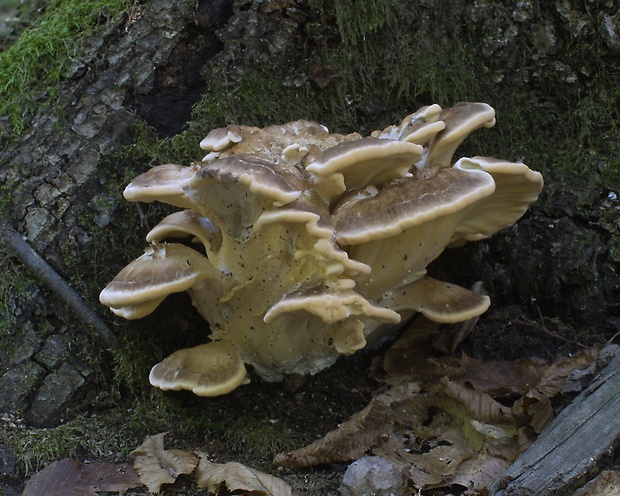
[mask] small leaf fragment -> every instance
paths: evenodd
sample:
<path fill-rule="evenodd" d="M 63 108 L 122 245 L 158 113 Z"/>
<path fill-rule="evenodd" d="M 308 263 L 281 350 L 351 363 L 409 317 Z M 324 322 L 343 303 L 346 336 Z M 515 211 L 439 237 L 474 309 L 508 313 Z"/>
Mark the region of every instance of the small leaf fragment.
<path fill-rule="evenodd" d="M 200 460 L 195 472 L 198 486 L 204 488 L 217 495 L 224 489 L 231 492 L 240 491 L 245 493 L 269 496 L 292 496 L 292 489 L 287 483 L 276 477 L 245 466 L 236 462 L 230 462 L 223 464 L 213 463 L 208 460 L 205 453 L 200 453 Z"/>
<path fill-rule="evenodd" d="M 192 453 L 185 451 L 176 449 L 164 450 L 164 436 L 168 433 L 161 433 L 156 435 L 147 437 L 141 446 L 130 453 L 130 457 L 133 457 L 134 468 L 139 475 L 142 482 L 146 485 L 150 492 L 158 494 L 161 490 L 161 486 L 166 483 L 170 484 L 175 482 L 178 476 L 182 474 L 190 474 L 198 464 L 198 457 Z"/>

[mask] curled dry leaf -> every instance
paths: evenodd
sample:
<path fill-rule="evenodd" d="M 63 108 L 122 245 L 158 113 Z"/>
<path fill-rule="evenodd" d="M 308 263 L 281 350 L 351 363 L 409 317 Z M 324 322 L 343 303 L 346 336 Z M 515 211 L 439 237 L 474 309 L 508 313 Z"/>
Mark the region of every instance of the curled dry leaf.
<path fill-rule="evenodd" d="M 174 483 L 179 475 L 184 474 L 190 474 L 198 464 L 198 458 L 195 454 L 185 451 L 176 449 L 164 450 L 164 436 L 168 433 L 161 433 L 156 435 L 147 437 L 141 446 L 130 453 L 133 460 L 135 470 L 139 474 L 142 481 L 152 493 L 159 493 L 163 484 L 170 483 Z"/>
<path fill-rule="evenodd" d="M 406 412 L 409 422 L 422 423 L 424 416 L 416 417 L 416 414 L 424 413 L 424 408 L 418 408 L 426 402 L 420 397 L 415 408 L 410 408 L 415 405 L 404 408 L 403 401 L 413 396 L 419 389 L 416 384 L 403 384 L 373 398 L 367 406 L 348 420 L 322 438 L 303 448 L 287 453 L 278 454 L 274 460 L 274 465 L 292 468 L 308 467 L 321 464 L 356 460 L 362 456 L 366 451 L 379 444 L 382 437 L 393 430 L 395 422 Z"/>
<path fill-rule="evenodd" d="M 552 400 L 561 391 L 566 379 L 573 370 L 589 367 L 597 357 L 597 349 L 586 350 L 570 358 L 562 358 L 549 363 L 536 359 L 526 359 L 514 361 L 481 361 L 465 356 L 459 358 L 439 353 L 435 344 L 443 328 L 425 317 L 419 317 L 397 340 L 385 354 L 382 365 L 384 382 L 394 387 L 375 396 L 367 406 L 326 436 L 299 450 L 277 456 L 274 463 L 289 467 L 306 467 L 324 463 L 352 461 L 369 452 L 381 457 L 407 476 L 412 484 L 420 490 L 440 488 L 457 484 L 475 491 L 486 491 L 497 478 L 533 440 L 535 436 L 553 417 Z"/>
<path fill-rule="evenodd" d="M 517 415 L 528 415 L 533 429 L 538 434 L 551 423 L 554 417 L 553 408 L 551 402 L 552 398 L 562 391 L 569 375 L 575 370 L 587 368 L 597 359 L 599 352 L 599 347 L 586 349 L 570 357 L 559 357 L 550 365 L 544 368 L 538 381 L 534 382 L 523 392 L 523 396 L 515 402 L 513 409 Z"/>
<path fill-rule="evenodd" d="M 52 463 L 32 477 L 26 484 L 23 496 L 97 496 L 99 492 L 115 492 L 123 494 L 129 489 L 137 488 L 143 485 L 132 467 L 126 464 L 114 464 L 103 462 L 85 464 L 75 460 L 64 459 Z"/>
<path fill-rule="evenodd" d="M 217 495 L 224 489 L 231 492 L 243 490 L 243 494 L 252 494 L 268 496 L 292 496 L 292 490 L 287 483 L 276 477 L 248 467 L 239 463 L 233 462 L 221 464 L 210 462 L 205 453 L 199 453 L 200 459 L 195 471 L 198 486 L 204 488 Z"/>

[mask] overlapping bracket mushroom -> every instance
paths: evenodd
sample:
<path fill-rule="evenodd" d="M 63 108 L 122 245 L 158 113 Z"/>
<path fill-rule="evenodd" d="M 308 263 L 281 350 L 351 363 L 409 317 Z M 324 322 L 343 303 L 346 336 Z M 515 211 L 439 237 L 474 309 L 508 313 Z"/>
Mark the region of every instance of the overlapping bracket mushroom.
<path fill-rule="evenodd" d="M 199 146 L 208 152 L 202 161 L 186 166 L 170 164 L 155 166 L 129 183 L 123 194 L 128 201 L 160 201 L 182 209 L 165 218 L 148 233 L 145 253 L 125 267 L 101 293 L 100 300 L 119 316 L 133 320 L 148 315 L 171 293 L 188 291 L 197 310 L 209 324 L 210 342 L 174 353 L 151 369 L 150 382 L 164 390 L 190 390 L 203 397 L 225 394 L 248 381 L 245 364 L 251 365 L 257 374 L 269 381 L 281 380 L 285 374 L 313 374 L 333 364 L 339 356 L 351 354 L 365 346 L 369 337 L 417 312 L 436 322 L 453 323 L 468 320 L 488 310 L 489 297 L 426 276 L 426 268 L 447 247 L 487 237 L 517 221 L 537 198 L 543 186 L 542 176 L 525 165 L 486 157 L 452 159 L 457 147 L 474 130 L 495 125 L 495 110 L 485 103 L 460 103 L 444 110 L 438 105 L 425 106 L 396 124 L 369 136 L 332 134 L 319 123 L 303 120 L 263 128 L 233 125 L 211 131 Z"/>

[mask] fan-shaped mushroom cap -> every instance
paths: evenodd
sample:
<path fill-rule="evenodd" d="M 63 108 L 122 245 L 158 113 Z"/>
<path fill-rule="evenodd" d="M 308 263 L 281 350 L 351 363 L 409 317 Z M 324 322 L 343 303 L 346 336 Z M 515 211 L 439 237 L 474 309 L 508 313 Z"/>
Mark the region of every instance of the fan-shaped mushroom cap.
<path fill-rule="evenodd" d="M 202 194 L 203 188 L 210 192 L 213 188 L 208 188 L 209 183 L 220 183 L 227 186 L 229 193 L 228 204 L 240 205 L 244 198 L 235 199 L 234 195 L 239 192 L 234 190 L 235 185 L 240 185 L 244 192 L 248 190 L 260 197 L 270 201 L 274 205 L 278 206 L 290 203 L 298 198 L 305 187 L 299 172 L 294 167 L 283 167 L 259 158 L 245 155 L 234 155 L 203 165 L 187 184 L 186 191 L 196 205 L 208 205 L 214 203 Z"/>
<path fill-rule="evenodd" d="M 165 164 L 154 167 L 136 178 L 125 188 L 123 195 L 128 201 L 139 201 L 144 202 L 161 201 L 176 206 L 184 208 L 189 208 L 193 205 L 188 200 L 183 190 L 188 180 L 194 176 L 198 169 L 196 166 L 183 166 L 172 164 Z"/>
<path fill-rule="evenodd" d="M 404 132 L 401 138 L 402 141 L 424 145 L 437 134 L 445 129 L 445 124 L 443 121 L 427 122 L 422 121 L 413 125 Z"/>
<path fill-rule="evenodd" d="M 463 102 L 442 111 L 438 118 L 445 123 L 445 129 L 437 134 L 430 144 L 425 163 L 431 166 L 447 167 L 451 165 L 452 156 L 458 147 L 466 137 L 474 131 L 482 127 L 490 128 L 496 124 L 494 108 L 484 103 Z"/>
<path fill-rule="evenodd" d="M 368 137 L 352 141 L 344 141 L 324 151 L 311 163 L 305 168 L 315 176 L 320 193 L 329 199 L 346 191 L 372 185 L 380 184 L 393 179 L 404 177 L 415 162 L 421 158 L 424 149 L 419 145 L 391 140 Z"/>
<path fill-rule="evenodd" d="M 228 135 L 228 128 L 218 128 L 210 131 L 208 135 L 201 141 L 199 146 L 204 150 L 218 152 L 226 148 L 230 145 L 231 141 Z"/>
<path fill-rule="evenodd" d="M 380 190 L 374 187 L 347 193 L 332 211 L 332 221 L 336 228 L 338 242 L 342 245 L 356 245 L 397 235 L 410 228 L 459 211 L 483 197 L 491 195 L 495 188 L 492 176 L 481 171 L 457 169 L 445 169 L 435 176 L 425 180 L 406 180 L 397 181 Z"/>
<path fill-rule="evenodd" d="M 200 143 L 200 147 L 204 150 L 216 152 L 222 151 L 236 143 L 240 142 L 243 138 L 244 134 L 249 134 L 254 131 L 260 129 L 255 127 L 231 125 L 224 128 L 213 129 Z"/>
<path fill-rule="evenodd" d="M 323 322 L 330 324 L 346 320 L 351 317 L 368 317 L 378 322 L 395 323 L 400 322 L 400 316 L 395 312 L 387 308 L 378 305 L 365 298 L 353 289 L 355 282 L 343 280 L 341 286 L 326 287 L 320 283 L 309 283 L 303 284 L 286 294 L 270 308 L 263 318 L 264 322 L 268 324 L 273 322 L 284 314 L 304 311 L 320 317 Z M 346 282 L 351 282 L 347 286 Z"/>
<path fill-rule="evenodd" d="M 215 278 L 219 276 L 207 259 L 194 250 L 183 245 L 163 243 L 151 245 L 143 255 L 126 266 L 106 287 L 100 294 L 100 302 L 110 307 L 116 313 L 129 319 L 142 317 L 153 311 L 166 296 L 172 293 L 186 291 L 199 281 L 208 277 Z"/>
<path fill-rule="evenodd" d="M 188 390 L 199 396 L 211 397 L 226 394 L 240 385 L 250 382 L 246 379 L 246 369 L 235 348 L 230 342 L 211 342 L 197 347 L 177 351 L 152 368 L 149 378 L 151 384 L 164 390 Z"/>
<path fill-rule="evenodd" d="M 469 290 L 456 285 L 436 280 L 429 277 L 424 277 L 404 287 L 396 289 L 387 293 L 380 303 L 396 311 L 409 310 L 422 313 L 426 317 L 435 322 L 442 323 L 452 323 L 461 322 L 478 316 L 485 312 L 490 306 L 490 297 Z"/>
<path fill-rule="evenodd" d="M 169 237 L 176 238 L 181 238 L 189 236 L 194 236 L 204 245 L 207 252 L 212 251 L 216 252 L 220 249 L 222 241 L 221 232 L 213 222 L 209 219 L 192 210 L 185 210 L 168 215 L 147 234 L 146 239 L 149 243 L 154 242 L 159 242 Z"/>
<path fill-rule="evenodd" d="M 247 126 L 231 125 L 226 128 L 214 130 L 201 143 L 202 148 L 211 152 L 204 158 L 210 160 L 217 158 L 215 154 L 222 158 L 233 155 L 251 154 L 277 164 L 284 163 L 291 165 L 296 165 L 303 161 L 312 161 L 321 150 L 326 149 L 346 140 L 355 140 L 361 138 L 360 134 L 354 133 L 347 135 L 331 134 L 326 127 L 312 121 L 300 120 L 280 125 L 274 125 L 261 129 Z"/>
<path fill-rule="evenodd" d="M 423 145 L 434 135 L 445 128 L 445 123 L 438 121 L 439 116 L 442 110 L 438 104 L 423 107 L 414 113 L 405 117 L 398 126 L 390 126 L 382 131 L 375 131 L 370 135 L 376 138 L 403 141 Z"/>
<path fill-rule="evenodd" d="M 128 305 L 118 308 L 110 307 L 111 311 L 116 315 L 124 318 L 128 320 L 134 320 L 142 318 L 152 313 L 166 297 L 165 296 L 138 303 Z"/>
<path fill-rule="evenodd" d="M 335 225 L 337 238 L 340 245 L 349 246 L 349 257 L 372 266 L 372 274 L 360 276 L 357 281 L 371 298 L 380 299 L 385 291 L 413 281 L 423 276 L 426 266 L 439 255 L 450 241 L 455 230 L 462 218 L 475 202 L 493 193 L 495 185 L 491 176 L 482 171 L 455 169 L 443 169 L 435 176 L 425 180 L 405 179 L 393 183 L 380 190 L 370 188 L 345 195 L 332 213 L 332 221 Z"/>
<path fill-rule="evenodd" d="M 504 228 L 513 224 L 526 212 L 528 207 L 535 201 L 542 190 L 544 181 L 542 176 L 539 172 L 531 170 L 528 166 L 522 163 L 514 163 L 488 157 L 475 157 L 471 158 L 462 158 L 454 165 L 454 169 L 484 171 L 491 175 L 496 186 L 494 193 L 483 201 L 477 203 L 466 218 L 458 225 L 452 242 L 460 240 L 471 241 L 485 238 Z"/>
<path fill-rule="evenodd" d="M 524 165 L 489 159 L 462 159 L 457 167 L 440 170 L 434 177 L 423 180 L 400 180 L 380 190 L 369 188 L 346 195 L 331 213 L 340 245 L 352 245 L 349 252 L 350 257 L 372 266 L 372 274 L 357 279 L 372 298 L 381 298 L 382 292 L 398 286 L 399 277 L 405 285 L 423 276 L 426 267 L 447 245 L 485 237 L 515 222 L 536 198 L 542 187 L 542 177 Z M 390 243 L 382 242 L 389 237 Z"/>

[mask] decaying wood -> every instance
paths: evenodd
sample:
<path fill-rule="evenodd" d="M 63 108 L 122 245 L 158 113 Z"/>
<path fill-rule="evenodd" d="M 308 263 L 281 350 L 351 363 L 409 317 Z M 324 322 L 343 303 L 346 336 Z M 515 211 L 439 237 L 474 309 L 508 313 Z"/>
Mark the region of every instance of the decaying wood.
<path fill-rule="evenodd" d="M 581 393 L 570 406 L 564 409 L 540 437 L 502 476 L 494 485 L 492 494 L 499 496 L 559 496 L 572 493 L 576 488 L 586 482 L 594 472 L 601 458 L 611 453 L 620 443 L 620 354 L 616 352 L 615 356 L 586 390 Z"/>

